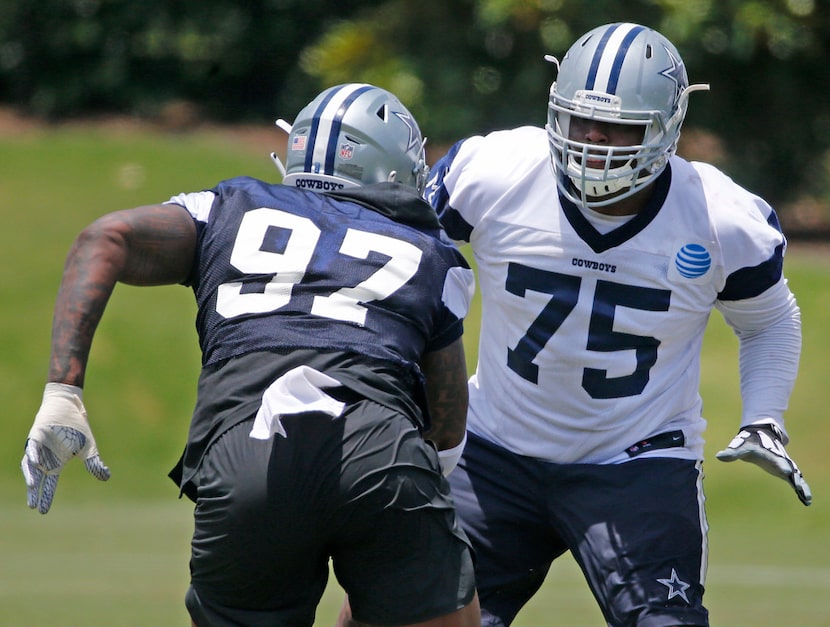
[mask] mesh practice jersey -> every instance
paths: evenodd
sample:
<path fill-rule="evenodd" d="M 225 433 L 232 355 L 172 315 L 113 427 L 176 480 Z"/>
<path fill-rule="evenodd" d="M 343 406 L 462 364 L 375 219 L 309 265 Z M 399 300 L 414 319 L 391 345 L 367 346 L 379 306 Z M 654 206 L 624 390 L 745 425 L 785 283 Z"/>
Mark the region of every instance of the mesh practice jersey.
<path fill-rule="evenodd" d="M 460 337 L 474 280 L 464 258 L 443 235 L 429 206 L 400 185 L 371 186 L 388 192 L 379 196 L 387 214 L 401 213 L 400 205 L 406 201 L 413 219 L 392 219 L 365 204 L 242 177 L 220 183 L 211 191 L 176 196 L 169 201 L 184 206 L 196 221 L 198 233 L 197 265 L 190 280 L 198 305 L 197 328 L 205 366 L 254 351 L 303 349 L 342 350 L 409 366 L 418 362 L 424 352 L 442 348 Z"/>
<path fill-rule="evenodd" d="M 524 127 L 470 138 L 455 145 L 434 167 L 426 192 L 451 238 L 471 244 L 476 264 L 483 311 L 477 371 L 470 381 L 469 430 L 518 453 L 561 463 L 605 463 L 622 461 L 660 441 L 659 450 L 643 453 L 702 459 L 704 422 L 699 391 L 700 354 L 706 323 L 714 306 L 720 309 L 748 348 L 771 327 L 788 345 L 769 352 L 776 365 L 769 371 L 752 348 L 741 362 L 744 423 L 767 417 L 780 423 L 794 382 L 800 348 L 799 311 L 781 273 L 785 242 L 772 207 L 712 167 L 674 157 L 656 183 L 650 203 L 640 214 L 604 234 L 594 228 L 581 210 L 558 194 L 544 128 Z"/>
<path fill-rule="evenodd" d="M 186 449 L 171 477 L 193 498 L 191 482 L 209 445 L 227 429 L 255 415 L 266 387 L 288 370 L 304 364 L 328 374 L 354 392 L 410 417 L 414 423 L 428 426 L 419 363 L 424 353 L 446 347 L 461 336 L 474 288 L 474 276 L 462 254 L 444 234 L 433 211 L 413 188 L 386 183 L 340 192 L 336 197 L 243 177 L 222 182 L 211 190 L 174 196 L 168 203 L 184 206 L 195 220 L 198 239 L 195 264 L 189 281 L 198 305 L 196 325 L 202 352 L 203 367 Z"/>

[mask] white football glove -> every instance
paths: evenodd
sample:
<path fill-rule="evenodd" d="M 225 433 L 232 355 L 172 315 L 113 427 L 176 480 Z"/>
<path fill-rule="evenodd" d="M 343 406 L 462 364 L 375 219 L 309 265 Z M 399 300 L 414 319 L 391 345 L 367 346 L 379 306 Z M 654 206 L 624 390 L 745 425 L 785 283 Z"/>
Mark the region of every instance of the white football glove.
<path fill-rule="evenodd" d="M 728 462 L 740 459 L 757 465 L 773 475 L 790 483 L 798 497 L 805 506 L 809 506 L 812 500 L 811 491 L 799 468 L 786 451 L 783 442 L 783 433 L 775 424 L 755 424 L 743 427 L 726 448 L 716 454 L 717 459 Z"/>
<path fill-rule="evenodd" d="M 46 514 L 51 506 L 60 473 L 64 465 L 74 456 L 83 456 L 87 471 L 99 480 L 107 481 L 111 473 L 99 456 L 82 400 L 82 388 L 59 383 L 46 383 L 42 403 L 29 433 L 21 466 L 27 487 L 27 503 L 30 508 L 37 508 L 40 513 Z"/>

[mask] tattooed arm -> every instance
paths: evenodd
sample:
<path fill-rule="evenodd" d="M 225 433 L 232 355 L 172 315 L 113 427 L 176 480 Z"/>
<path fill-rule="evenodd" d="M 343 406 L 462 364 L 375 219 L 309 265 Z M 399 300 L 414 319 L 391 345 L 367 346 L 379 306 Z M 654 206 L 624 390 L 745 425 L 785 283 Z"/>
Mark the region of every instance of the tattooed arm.
<path fill-rule="evenodd" d="M 103 482 L 110 478 L 110 471 L 99 455 L 82 399 L 85 373 L 93 336 L 115 285 L 120 282 L 141 286 L 168 284 L 184 281 L 188 278 L 195 254 L 196 228 L 188 212 L 178 205 L 154 205 L 116 212 L 103 216 L 84 229 L 75 240 L 68 254 L 54 312 L 50 366 L 42 403 L 27 437 L 21 467 L 27 487 L 27 505 L 45 515 L 50 510 L 60 474 L 65 464 L 74 457 L 82 458 L 88 472 Z"/>
<path fill-rule="evenodd" d="M 458 339 L 444 349 L 428 353 L 424 356 L 421 366 L 426 378 L 427 396 L 431 421 L 431 428 L 423 437 L 434 442 L 440 451 L 458 446 L 463 440 L 466 429 L 466 418 L 468 403 L 468 395 L 466 361 L 462 339 Z"/>
<path fill-rule="evenodd" d="M 196 248 L 196 230 L 192 218 L 181 206 L 169 204 L 145 206 L 107 214 L 86 227 L 75 240 L 68 254 L 54 312 L 52 332 L 52 347 L 48 381 L 83 387 L 86 367 L 93 336 L 116 283 L 144 286 L 172 284 L 185 281 L 190 272 Z"/>

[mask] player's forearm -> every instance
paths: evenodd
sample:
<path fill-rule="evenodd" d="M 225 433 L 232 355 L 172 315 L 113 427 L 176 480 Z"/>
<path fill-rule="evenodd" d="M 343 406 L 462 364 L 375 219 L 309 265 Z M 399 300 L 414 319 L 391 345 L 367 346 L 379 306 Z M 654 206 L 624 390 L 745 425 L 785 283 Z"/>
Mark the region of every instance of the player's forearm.
<path fill-rule="evenodd" d="M 465 356 L 462 342 L 460 339 L 444 349 L 427 354 L 424 359 L 422 366 L 427 379 L 427 393 L 431 422 L 430 430 L 424 435 L 425 439 L 432 440 L 440 450 L 452 448 L 460 444 L 466 431 L 466 417 L 468 405 L 467 373 Z"/>
<path fill-rule="evenodd" d="M 781 278 L 778 283 L 756 297 L 735 301 L 719 301 L 716 305 L 735 332 L 740 341 L 740 373 L 743 407 L 742 426 L 762 418 L 773 418 L 783 430 L 783 414 L 786 409 L 796 378 L 802 342 L 800 310 L 795 298 L 789 289 L 785 279 Z"/>
<path fill-rule="evenodd" d="M 196 243 L 195 227 L 189 215 L 181 207 L 156 205 L 116 212 L 103 216 L 84 229 L 75 240 L 68 254 L 56 303 L 52 331 L 52 350 L 48 380 L 82 387 L 93 337 L 117 282 L 135 285 L 161 285 L 184 281 L 190 272 Z"/>
<path fill-rule="evenodd" d="M 83 387 L 88 357 L 94 334 L 116 282 L 126 256 L 126 244 L 106 231 L 91 225 L 78 236 L 68 254 L 54 311 L 52 331 L 52 347 L 48 380 Z"/>
<path fill-rule="evenodd" d="M 783 430 L 783 416 L 796 380 L 799 362 L 801 345 L 801 332 L 800 319 L 797 315 L 792 318 L 779 321 L 761 333 L 741 338 L 740 345 L 740 357 L 741 394 L 743 401 L 743 411 L 742 424 L 748 424 L 760 418 L 773 418 Z"/>

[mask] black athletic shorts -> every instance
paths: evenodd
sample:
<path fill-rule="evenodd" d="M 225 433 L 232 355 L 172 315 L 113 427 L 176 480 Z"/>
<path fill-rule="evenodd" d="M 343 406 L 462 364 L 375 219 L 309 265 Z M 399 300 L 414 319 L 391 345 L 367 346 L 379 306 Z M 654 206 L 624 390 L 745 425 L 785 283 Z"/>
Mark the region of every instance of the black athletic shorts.
<path fill-rule="evenodd" d="M 702 601 L 707 557 L 707 525 L 703 503 L 701 467 L 696 461 L 668 458 L 641 458 L 620 464 L 556 464 L 516 454 L 469 433 L 464 453 L 450 479 L 458 515 L 476 553 L 476 579 L 484 627 L 509 626 L 518 612 L 540 587 L 553 561 L 569 549 L 582 569 L 609 626 L 616 627 L 664 627 L 674 625 L 708 625 L 708 613 Z"/>
<path fill-rule="evenodd" d="M 348 404 L 341 418 L 311 412 L 281 418 L 288 436 L 265 441 L 249 438 L 252 420 L 235 425 L 210 447 L 200 468 L 191 561 L 191 585 L 186 597 L 186 605 L 196 625 L 312 626 L 317 605 L 326 587 L 331 557 L 336 578 L 348 594 L 355 620 L 379 624 L 415 623 L 452 612 L 470 603 L 475 592 L 469 541 L 457 523 L 447 481 L 441 473 L 437 453 L 407 418 L 371 401 L 361 400 Z"/>

